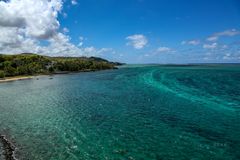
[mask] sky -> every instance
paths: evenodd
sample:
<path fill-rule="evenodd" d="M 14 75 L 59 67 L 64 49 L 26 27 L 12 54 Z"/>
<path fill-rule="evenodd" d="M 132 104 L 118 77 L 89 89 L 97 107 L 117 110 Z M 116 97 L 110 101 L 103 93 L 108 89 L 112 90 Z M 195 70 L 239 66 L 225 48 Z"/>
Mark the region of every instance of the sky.
<path fill-rule="evenodd" d="M 8 54 L 31 53 L 36 53 L 51 56 L 98 56 L 113 61 L 118 61 L 128 63 L 160 63 L 164 64 L 175 63 L 240 63 L 240 0 L 0 0 L 0 53 Z"/>

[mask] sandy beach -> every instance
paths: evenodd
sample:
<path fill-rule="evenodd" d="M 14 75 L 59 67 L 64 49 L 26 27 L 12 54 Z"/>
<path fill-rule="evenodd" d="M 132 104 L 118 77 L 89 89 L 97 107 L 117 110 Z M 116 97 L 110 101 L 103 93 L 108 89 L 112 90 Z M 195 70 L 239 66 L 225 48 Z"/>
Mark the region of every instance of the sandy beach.
<path fill-rule="evenodd" d="M 32 76 L 20 76 L 16 77 L 9 77 L 2 79 L 0 79 L 0 83 L 7 82 L 15 81 L 20 80 L 24 80 L 31 79 L 34 77 Z"/>

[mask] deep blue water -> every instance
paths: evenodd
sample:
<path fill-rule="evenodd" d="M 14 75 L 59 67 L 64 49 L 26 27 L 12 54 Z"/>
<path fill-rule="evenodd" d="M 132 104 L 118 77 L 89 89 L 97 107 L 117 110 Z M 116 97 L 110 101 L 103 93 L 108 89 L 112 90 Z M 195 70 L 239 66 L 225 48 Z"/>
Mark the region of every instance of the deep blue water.
<path fill-rule="evenodd" d="M 206 65 L 204 66 L 136 66 L 124 67 L 117 70 L 102 71 L 98 72 L 63 75 L 55 75 L 52 80 L 47 76 L 42 76 L 36 79 L 6 83 L 0 84 L 0 134 L 4 134 L 16 147 L 16 155 L 17 159 L 44 160 L 56 159 L 61 160 L 71 159 L 122 160 L 130 159 L 163 160 L 183 160 L 187 159 L 196 160 L 204 160 L 208 159 L 219 160 L 240 160 L 240 65 Z"/>

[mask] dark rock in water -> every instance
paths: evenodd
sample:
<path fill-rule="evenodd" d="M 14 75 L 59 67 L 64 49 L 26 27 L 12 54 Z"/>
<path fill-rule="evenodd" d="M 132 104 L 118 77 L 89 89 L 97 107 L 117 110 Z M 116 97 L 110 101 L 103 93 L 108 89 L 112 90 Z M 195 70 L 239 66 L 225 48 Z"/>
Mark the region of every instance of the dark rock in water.
<path fill-rule="evenodd" d="M 16 158 L 14 156 L 15 147 L 8 141 L 4 135 L 0 135 L 0 143 L 2 143 L 3 147 L 3 154 L 5 158 L 5 160 L 16 160 Z"/>

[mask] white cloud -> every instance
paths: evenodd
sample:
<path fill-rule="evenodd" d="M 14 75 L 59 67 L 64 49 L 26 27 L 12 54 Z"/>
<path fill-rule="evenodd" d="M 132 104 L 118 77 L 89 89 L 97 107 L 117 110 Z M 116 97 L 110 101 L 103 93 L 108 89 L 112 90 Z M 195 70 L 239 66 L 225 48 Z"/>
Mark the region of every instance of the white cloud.
<path fill-rule="evenodd" d="M 63 0 L 10 0 L 8 1 L 0 1 L 0 53 L 11 53 L 13 54 L 26 52 L 37 53 L 53 56 L 67 56 L 98 55 L 110 51 L 104 48 L 102 49 L 97 49 L 93 47 L 81 48 L 76 46 L 70 42 L 70 37 L 64 34 L 70 31 L 66 28 L 63 28 L 63 33 L 59 32 L 60 24 L 58 20 L 58 16 L 62 10 Z M 48 45 L 45 46 L 41 45 L 41 41 L 47 41 Z"/>
<path fill-rule="evenodd" d="M 197 45 L 201 42 L 197 40 L 191 40 L 193 41 L 189 41 L 188 44 L 193 45 Z"/>
<path fill-rule="evenodd" d="M 149 57 L 151 55 L 147 53 L 148 54 L 144 54 L 145 57 Z"/>
<path fill-rule="evenodd" d="M 153 57 L 160 54 L 169 53 L 173 53 L 176 51 L 168 47 L 163 47 L 165 46 L 161 47 L 160 47 L 155 50 L 151 53 L 147 53 L 142 56 L 147 57 Z"/>
<path fill-rule="evenodd" d="M 85 47 L 87 48 L 83 48 L 83 51 L 85 55 L 90 56 L 101 56 L 106 53 L 114 53 L 114 50 L 111 48 L 105 48 L 97 49 L 93 47 Z"/>
<path fill-rule="evenodd" d="M 127 45 L 132 46 L 136 49 L 141 49 L 145 47 L 147 45 L 148 41 L 146 37 L 144 35 L 140 34 L 134 34 L 136 35 L 132 35 L 125 38 L 129 41 L 127 44 Z"/>
<path fill-rule="evenodd" d="M 81 35 L 79 38 L 80 41 L 83 41 L 84 39 L 83 35 L 82 37 Z"/>
<path fill-rule="evenodd" d="M 69 31 L 69 29 L 65 27 L 64 26 L 63 31 L 64 33 L 68 33 Z"/>
<path fill-rule="evenodd" d="M 228 48 L 228 45 L 224 45 L 223 44 L 222 49 L 224 49 Z"/>
<path fill-rule="evenodd" d="M 216 48 L 218 44 L 217 43 L 214 43 L 210 44 L 204 44 L 203 47 L 205 49 L 215 49 Z"/>
<path fill-rule="evenodd" d="M 239 31 L 235 29 L 230 29 L 232 30 L 224 30 L 226 31 L 216 33 L 207 38 L 207 41 L 216 41 L 221 37 L 226 36 L 230 37 L 228 36 L 235 36 L 240 34 L 240 31 Z"/>
<path fill-rule="evenodd" d="M 158 53 L 168 52 L 172 51 L 172 49 L 167 47 L 159 47 L 157 50 Z"/>
<path fill-rule="evenodd" d="M 0 4 L 0 26 L 5 27 L 15 27 L 19 29 L 22 29 L 25 35 L 25 36 L 32 37 L 40 39 L 47 39 L 53 36 L 56 32 L 56 31 L 59 27 L 59 23 L 57 19 L 58 13 L 62 8 L 62 1 L 58 0 L 46 1 L 48 0 L 40 0 L 36 1 L 28 0 L 12 0 L 8 2 L 1 1 Z"/>
<path fill-rule="evenodd" d="M 80 41 L 78 45 L 80 47 L 82 47 L 84 43 L 82 42 L 84 41 Z"/>
<path fill-rule="evenodd" d="M 67 18 L 68 14 L 67 16 L 67 13 L 63 12 L 65 13 L 62 13 L 63 17 L 66 18 Z"/>
<path fill-rule="evenodd" d="M 80 47 L 82 47 L 84 43 L 85 42 L 83 42 L 85 38 L 81 36 L 80 35 L 79 40 L 80 41 L 78 45 Z"/>
<path fill-rule="evenodd" d="M 196 45 L 200 44 L 200 41 L 198 40 L 192 40 L 188 41 L 182 41 L 181 44 L 184 45 L 186 44 L 191 45 Z"/>
<path fill-rule="evenodd" d="M 78 4 L 77 0 L 71 0 L 72 5 L 77 5 Z"/>
<path fill-rule="evenodd" d="M 207 38 L 207 41 L 214 41 L 218 40 L 218 36 L 211 36 Z"/>
<path fill-rule="evenodd" d="M 225 60 L 235 60 L 240 59 L 240 57 L 237 56 L 239 55 L 234 55 L 230 53 L 225 53 L 227 54 L 223 55 L 222 59 Z"/>

